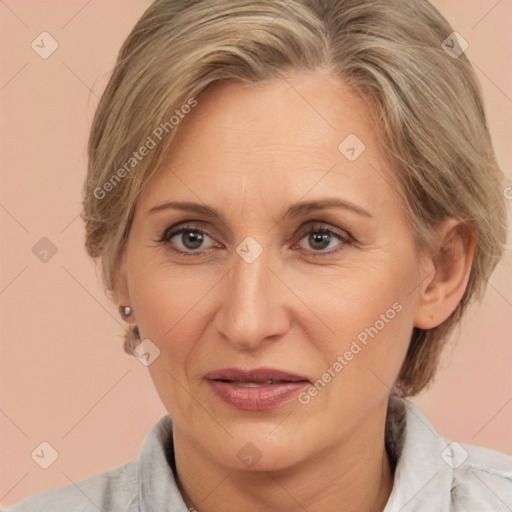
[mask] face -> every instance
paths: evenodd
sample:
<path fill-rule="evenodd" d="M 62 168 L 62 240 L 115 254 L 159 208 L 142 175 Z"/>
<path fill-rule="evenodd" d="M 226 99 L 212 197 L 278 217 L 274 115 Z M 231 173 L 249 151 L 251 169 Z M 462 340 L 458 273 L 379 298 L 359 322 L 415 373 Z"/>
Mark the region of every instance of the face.
<path fill-rule="evenodd" d="M 416 288 L 421 279 L 422 256 L 417 249 L 396 182 L 375 137 L 376 130 L 365 103 L 337 79 L 318 71 L 250 87 L 239 84 L 215 84 L 198 97 L 198 106 L 183 120 L 172 149 L 138 200 L 120 273 L 125 303 L 131 304 L 143 340 L 148 338 L 161 352 L 149 367 L 154 384 L 173 421 L 175 432 L 216 462 L 232 468 L 244 468 L 244 450 L 262 457 L 257 469 L 285 468 L 348 442 L 386 408 L 389 393 L 405 356 L 419 303 Z"/>

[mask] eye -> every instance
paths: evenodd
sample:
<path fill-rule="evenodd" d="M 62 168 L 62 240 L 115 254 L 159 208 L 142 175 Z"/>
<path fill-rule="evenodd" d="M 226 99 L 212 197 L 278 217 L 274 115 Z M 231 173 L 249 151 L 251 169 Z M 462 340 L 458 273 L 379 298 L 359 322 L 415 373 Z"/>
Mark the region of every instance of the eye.
<path fill-rule="evenodd" d="M 212 238 L 204 231 L 192 226 L 183 226 L 175 229 L 173 227 L 166 229 L 158 241 L 165 244 L 177 245 L 177 248 L 172 249 L 179 253 L 188 256 L 198 256 L 202 253 L 198 251 L 210 248 L 202 246 L 207 238 Z M 215 243 L 211 245 L 215 247 Z"/>
<path fill-rule="evenodd" d="M 166 229 L 157 241 L 165 245 L 169 245 L 172 250 L 184 256 L 199 256 L 209 249 L 222 246 L 216 242 L 203 230 L 191 225 L 176 227 L 174 226 Z M 343 249 L 354 241 L 350 234 L 343 230 L 335 230 L 327 227 L 323 224 L 316 224 L 303 229 L 299 232 L 300 242 L 306 240 L 307 247 L 300 243 L 298 245 L 303 249 L 311 253 L 312 257 L 319 257 L 331 255 Z M 205 246 L 205 241 L 208 239 L 212 240 L 209 246 Z M 332 250 L 332 247 L 335 242 L 339 243 Z M 331 247 L 331 250 L 325 250 Z"/>
<path fill-rule="evenodd" d="M 307 231 L 300 231 L 301 240 L 305 240 L 308 247 L 300 246 L 308 250 L 312 250 L 314 257 L 330 255 L 344 249 L 348 245 L 353 243 L 353 238 L 346 231 L 340 230 L 334 230 L 326 227 L 322 224 L 311 225 Z M 332 249 L 334 242 L 338 242 L 338 244 Z M 330 246 L 332 250 L 325 251 L 327 250 Z"/>

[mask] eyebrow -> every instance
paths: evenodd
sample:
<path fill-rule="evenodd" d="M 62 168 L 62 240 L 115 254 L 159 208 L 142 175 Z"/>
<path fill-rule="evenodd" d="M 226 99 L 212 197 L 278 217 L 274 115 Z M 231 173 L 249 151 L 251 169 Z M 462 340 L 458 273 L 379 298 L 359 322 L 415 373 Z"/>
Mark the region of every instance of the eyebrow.
<path fill-rule="evenodd" d="M 312 212 L 330 208 L 337 208 L 347 210 L 368 218 L 373 218 L 370 212 L 351 202 L 337 198 L 326 198 L 321 200 L 305 201 L 297 203 L 288 208 L 281 216 L 281 220 L 287 218 L 294 218 L 305 215 Z M 213 207 L 198 203 L 185 201 L 169 201 L 152 207 L 147 213 L 150 214 L 169 209 L 185 211 L 220 220 L 221 222 L 226 223 L 225 216 L 217 209 Z"/>

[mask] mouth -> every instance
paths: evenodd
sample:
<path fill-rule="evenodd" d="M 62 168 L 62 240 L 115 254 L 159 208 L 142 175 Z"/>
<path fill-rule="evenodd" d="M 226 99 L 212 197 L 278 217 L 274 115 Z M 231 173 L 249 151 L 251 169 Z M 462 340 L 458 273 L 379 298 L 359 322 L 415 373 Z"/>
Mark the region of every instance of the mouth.
<path fill-rule="evenodd" d="M 211 371 L 205 374 L 206 381 L 216 397 L 231 406 L 236 408 L 255 411 L 259 410 L 276 408 L 295 397 L 303 387 L 311 384 L 310 380 L 304 376 L 270 368 L 245 369 L 241 368 L 227 368 Z"/>
<path fill-rule="evenodd" d="M 273 380 L 272 379 L 260 382 L 250 381 L 240 381 L 226 380 L 220 379 L 221 382 L 227 382 L 233 385 L 250 388 L 251 387 L 262 387 L 272 385 L 272 384 L 285 382 L 287 381 Z"/>

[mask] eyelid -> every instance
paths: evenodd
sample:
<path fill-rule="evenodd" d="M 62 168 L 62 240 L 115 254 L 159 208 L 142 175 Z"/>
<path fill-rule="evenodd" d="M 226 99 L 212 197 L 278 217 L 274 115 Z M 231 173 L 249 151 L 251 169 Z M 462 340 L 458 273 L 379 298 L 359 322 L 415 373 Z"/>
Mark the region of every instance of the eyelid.
<path fill-rule="evenodd" d="M 324 221 L 314 220 L 310 220 L 299 228 L 294 236 L 294 237 L 299 235 L 306 234 L 311 231 L 328 231 L 338 235 L 341 238 L 345 238 L 348 240 L 355 241 L 353 237 L 350 232 L 344 229 L 332 226 L 331 224 Z"/>
<path fill-rule="evenodd" d="M 296 237 L 298 233 L 305 229 L 309 228 L 326 229 L 335 232 L 337 231 L 346 234 L 349 238 L 353 239 L 351 233 L 346 229 L 334 226 L 331 222 L 314 218 L 304 221 L 289 238 L 287 242 Z M 203 232 L 213 238 L 209 233 L 209 227 L 204 228 L 202 225 L 206 225 L 210 226 L 210 223 L 198 220 L 184 220 L 165 228 L 162 233 L 162 237 L 169 231 L 179 230 L 178 229 L 186 228 Z"/>
<path fill-rule="evenodd" d="M 170 240 L 176 236 L 184 232 L 191 231 L 202 234 L 207 236 L 211 239 L 217 244 L 216 240 L 208 232 L 208 231 L 196 225 L 194 225 L 195 221 L 191 222 L 184 222 L 171 226 L 167 227 L 159 237 L 154 241 L 161 243 L 165 245 L 171 245 Z M 191 255 L 195 254 L 199 255 L 201 253 L 198 251 L 184 251 L 177 249 L 172 249 L 181 254 Z M 206 249 L 203 249 L 203 253 Z"/>
<path fill-rule="evenodd" d="M 191 231 L 196 231 L 204 234 L 208 236 L 213 239 L 214 238 L 210 233 L 215 231 L 210 227 L 204 227 L 204 225 L 211 226 L 207 222 L 195 220 L 186 220 L 167 226 L 161 233 L 156 241 L 165 242 L 165 238 L 167 233 L 173 233 L 180 230 L 187 229 Z"/>

